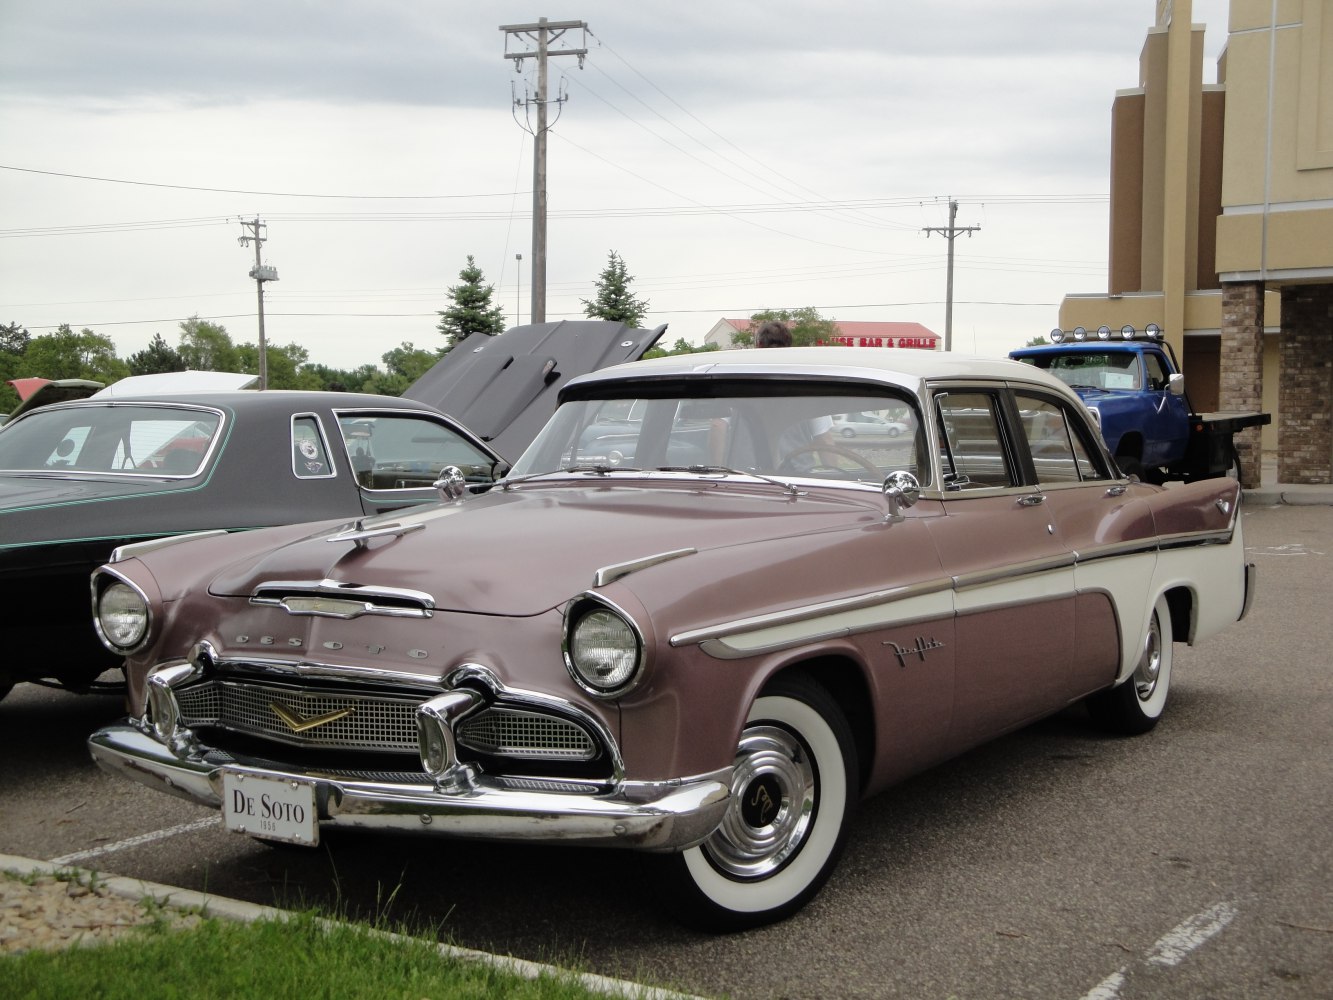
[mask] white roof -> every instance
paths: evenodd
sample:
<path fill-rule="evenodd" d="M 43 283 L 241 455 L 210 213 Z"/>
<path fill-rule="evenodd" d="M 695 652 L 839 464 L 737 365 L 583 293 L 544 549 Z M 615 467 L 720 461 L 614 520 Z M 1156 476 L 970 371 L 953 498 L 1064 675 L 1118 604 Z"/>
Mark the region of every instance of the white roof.
<path fill-rule="evenodd" d="M 1009 359 L 913 349 L 886 350 L 878 348 L 844 347 L 795 347 L 791 348 L 749 349 L 700 353 L 657 358 L 609 367 L 581 380 L 631 375 L 662 375 L 712 372 L 783 373 L 849 377 L 858 374 L 904 384 L 914 384 L 928 379 L 951 378 L 1015 379 L 1032 382 L 1064 384 L 1029 365 Z"/>
<path fill-rule="evenodd" d="M 205 371 L 184 371 L 130 376 L 120 380 L 96 392 L 94 397 L 115 396 L 188 393 L 207 391 L 229 391 L 249 388 L 258 381 L 258 376 L 252 374 Z"/>

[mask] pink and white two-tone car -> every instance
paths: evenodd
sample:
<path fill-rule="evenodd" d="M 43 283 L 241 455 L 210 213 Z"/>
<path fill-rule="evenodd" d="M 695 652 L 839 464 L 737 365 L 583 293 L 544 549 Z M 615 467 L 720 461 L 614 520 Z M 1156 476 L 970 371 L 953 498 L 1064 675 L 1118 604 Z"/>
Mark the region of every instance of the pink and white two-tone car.
<path fill-rule="evenodd" d="M 322 829 L 342 826 L 491 840 L 537 840 L 659 852 L 662 876 L 684 920 L 712 929 L 733 930 L 781 919 L 802 907 L 831 875 L 861 799 L 986 740 L 1083 701 L 1094 723 L 1121 734 L 1152 730 L 1167 706 L 1174 644 L 1206 638 L 1246 615 L 1255 582 L 1243 552 L 1239 485 L 1229 478 L 1156 488 L 1120 473 L 1082 402 L 1062 382 L 1020 362 L 850 348 L 795 348 L 677 356 L 617 366 L 569 381 L 553 417 L 503 480 L 486 494 L 471 495 L 457 475 L 440 478 L 440 503 L 390 514 L 122 547 L 92 579 L 94 613 L 103 642 L 126 659 L 132 716 L 91 735 L 92 756 L 110 771 L 220 809 L 230 830 L 273 841 L 316 845 Z M 908 430 L 894 438 L 850 441 L 830 433 L 834 415 L 885 410 L 905 414 Z"/>

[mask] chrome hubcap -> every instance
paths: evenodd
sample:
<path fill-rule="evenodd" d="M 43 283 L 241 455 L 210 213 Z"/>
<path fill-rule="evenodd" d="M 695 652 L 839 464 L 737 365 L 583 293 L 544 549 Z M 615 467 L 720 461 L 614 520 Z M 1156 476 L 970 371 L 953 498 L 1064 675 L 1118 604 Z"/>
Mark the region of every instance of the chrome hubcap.
<path fill-rule="evenodd" d="M 777 870 L 803 843 L 813 819 L 816 794 L 814 769 L 801 743 L 789 732 L 772 726 L 760 726 L 745 730 L 739 745 L 731 787 L 731 804 L 718 830 L 702 845 L 711 862 L 725 873 L 740 878 L 762 878 Z"/>
<path fill-rule="evenodd" d="M 1138 697 L 1142 701 L 1148 701 L 1154 693 L 1159 681 L 1162 660 L 1160 640 L 1160 630 L 1157 616 L 1154 612 L 1145 643 L 1145 647 L 1134 675 L 1134 681 Z"/>

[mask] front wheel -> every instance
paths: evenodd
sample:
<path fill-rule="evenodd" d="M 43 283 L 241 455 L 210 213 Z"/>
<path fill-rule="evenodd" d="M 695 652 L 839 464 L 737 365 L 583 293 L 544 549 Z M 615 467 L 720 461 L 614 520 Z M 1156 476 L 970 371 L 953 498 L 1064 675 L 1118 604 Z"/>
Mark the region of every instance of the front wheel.
<path fill-rule="evenodd" d="M 1135 735 L 1147 732 L 1157 724 L 1165 709 L 1171 678 L 1173 633 L 1169 606 L 1164 595 L 1158 598 L 1151 616 L 1138 663 L 1130 677 L 1116 687 L 1094 694 L 1087 699 L 1087 706 L 1094 721 L 1105 730 L 1125 735 Z"/>
<path fill-rule="evenodd" d="M 858 796 L 858 772 L 852 734 L 845 717 L 825 688 L 800 675 L 775 680 L 753 704 L 736 751 L 729 808 L 717 830 L 703 844 L 665 859 L 668 896 L 682 921 L 709 931 L 736 931 L 778 921 L 797 911 L 817 893 L 840 857 Z"/>

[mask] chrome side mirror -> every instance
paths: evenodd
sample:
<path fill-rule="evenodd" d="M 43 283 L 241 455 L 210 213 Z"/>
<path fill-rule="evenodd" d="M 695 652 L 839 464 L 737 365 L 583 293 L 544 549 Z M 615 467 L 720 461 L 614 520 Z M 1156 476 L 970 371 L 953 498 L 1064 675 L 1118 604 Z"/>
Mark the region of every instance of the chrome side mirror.
<path fill-rule="evenodd" d="M 1175 396 L 1183 396 L 1185 392 L 1185 376 L 1180 373 L 1173 373 L 1168 375 L 1168 389 L 1170 393 Z"/>
<path fill-rule="evenodd" d="M 913 474 L 903 471 L 895 471 L 885 477 L 881 489 L 888 502 L 890 517 L 895 519 L 901 516 L 903 510 L 913 506 L 919 501 L 921 489 L 919 482 Z"/>
<path fill-rule="evenodd" d="M 442 468 L 440 476 L 433 484 L 433 488 L 439 491 L 442 500 L 449 501 L 457 501 L 468 493 L 467 485 L 464 475 L 458 467 L 453 465 L 447 465 Z"/>

